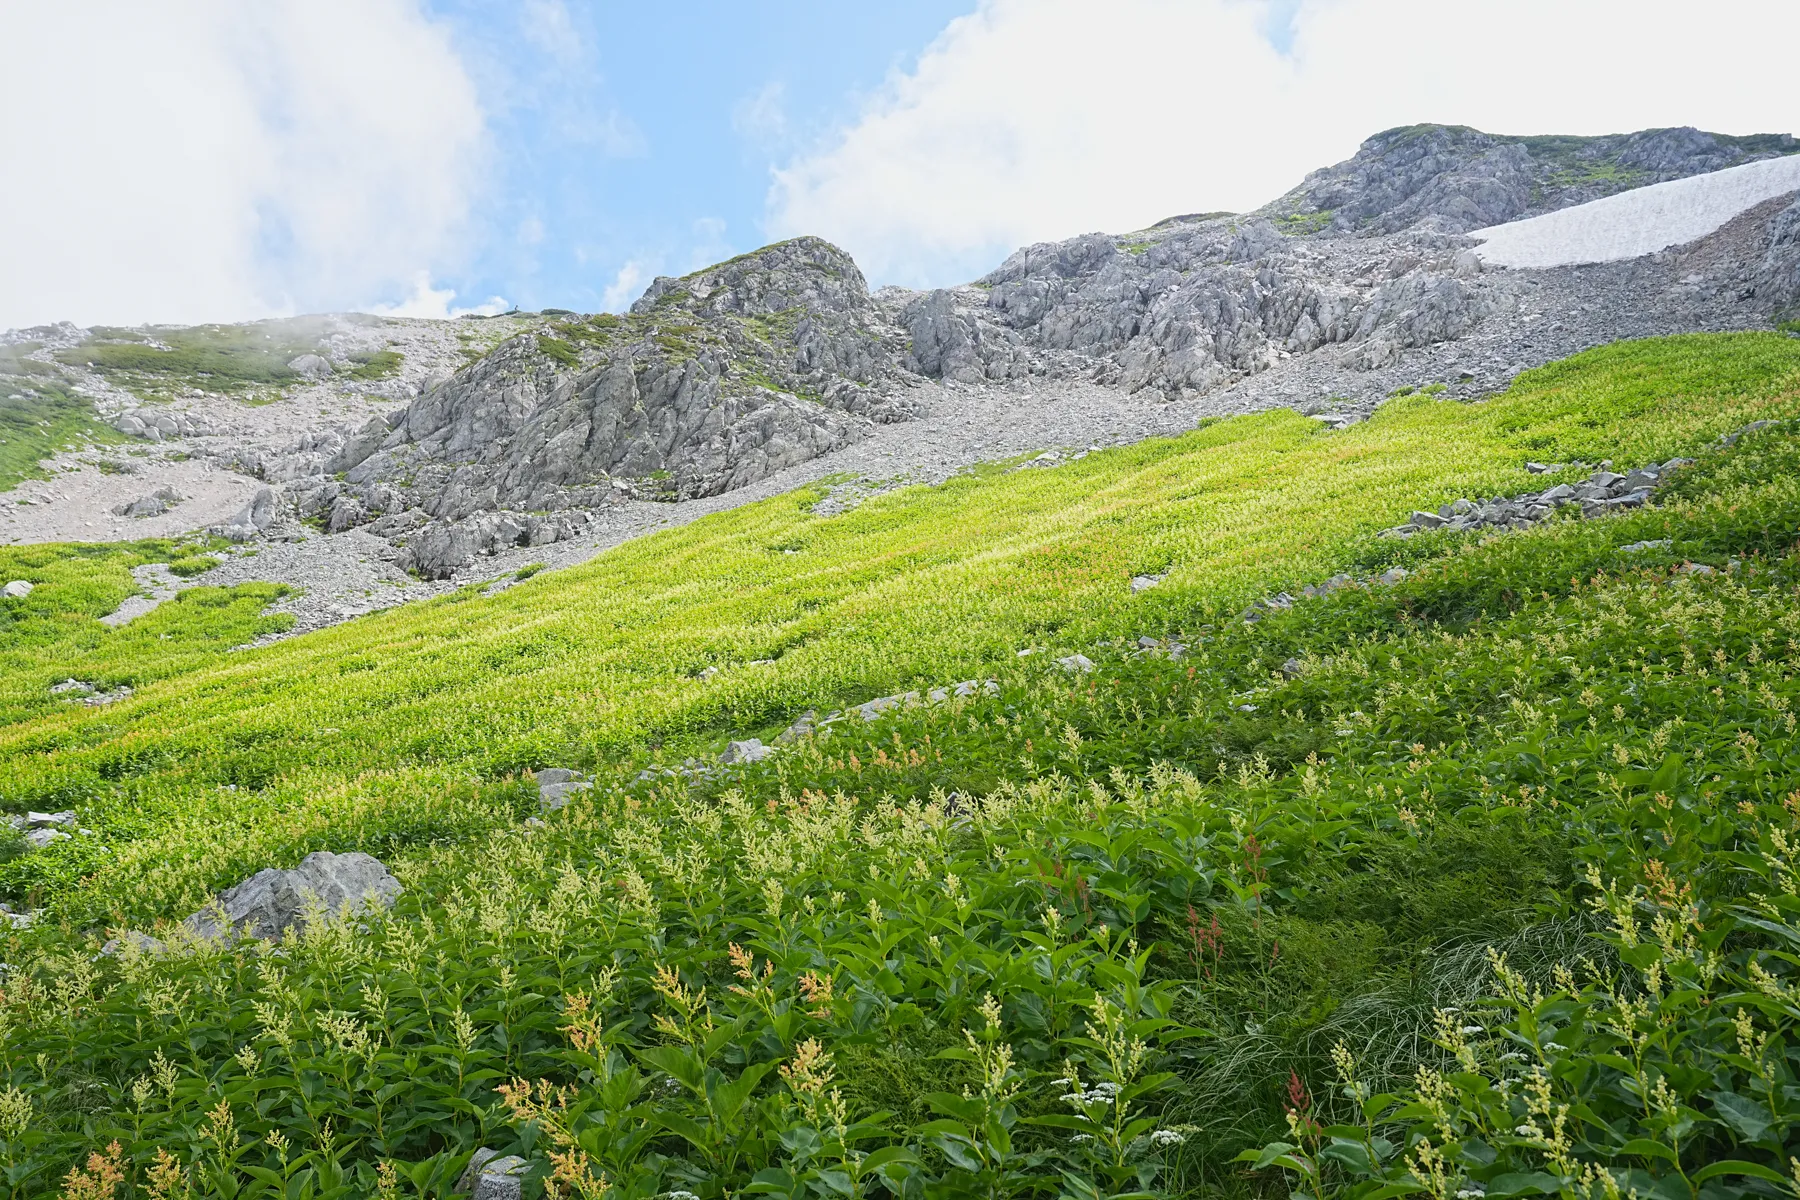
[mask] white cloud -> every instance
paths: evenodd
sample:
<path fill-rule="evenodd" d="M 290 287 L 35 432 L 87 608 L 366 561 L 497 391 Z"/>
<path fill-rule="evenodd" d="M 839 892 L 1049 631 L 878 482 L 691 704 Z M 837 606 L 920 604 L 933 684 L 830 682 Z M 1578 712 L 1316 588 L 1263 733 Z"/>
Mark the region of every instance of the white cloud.
<path fill-rule="evenodd" d="M 851 125 L 777 172 L 769 199 L 768 234 L 816 233 L 844 244 L 877 282 L 948 283 L 979 274 L 1016 245 L 1098 229 L 1126 231 L 1182 211 L 1255 208 L 1296 184 L 1308 170 L 1346 158 L 1366 135 L 1394 126 L 1435 120 L 1508 133 L 1599 133 L 1688 124 L 1723 132 L 1793 131 L 1800 123 L 1800 94 L 1792 86 L 1791 47 L 1800 36 L 1800 7 L 1789 0 L 1741 0 L 1705 13 L 1671 0 L 1154 0 L 985 0 L 975 13 L 951 22 L 910 72 L 894 75 Z"/>
<path fill-rule="evenodd" d="M 485 131 L 475 91 L 444 30 L 423 14 L 417 0 L 167 0 L 151 6 L 70 0 L 62 4 L 0 4 L 0 43 L 14 47 L 0 81 L 0 161 L 10 164 L 0 206 L 0 328 L 57 320 L 189 322 L 353 306 L 404 292 L 420 270 L 441 268 L 452 257 L 468 211 Z"/>
<path fill-rule="evenodd" d="M 414 278 L 412 290 L 405 299 L 395 304 L 370 306 L 369 311 L 377 315 L 413 318 L 447 319 L 468 315 L 490 316 L 508 311 L 510 306 L 502 297 L 494 296 L 483 304 L 471 306 L 453 306 L 457 293 L 452 288 L 434 289 L 428 272 L 419 272 Z"/>
<path fill-rule="evenodd" d="M 613 281 L 604 291 L 601 306 L 603 312 L 623 312 L 638 296 L 642 290 L 647 272 L 643 264 L 634 260 L 625 263 L 616 274 Z"/>
<path fill-rule="evenodd" d="M 778 145 L 785 141 L 790 131 L 786 108 L 786 87 L 781 81 L 770 81 L 754 92 L 740 99 L 732 110 L 732 126 L 734 131 L 753 145 L 764 147 Z"/>

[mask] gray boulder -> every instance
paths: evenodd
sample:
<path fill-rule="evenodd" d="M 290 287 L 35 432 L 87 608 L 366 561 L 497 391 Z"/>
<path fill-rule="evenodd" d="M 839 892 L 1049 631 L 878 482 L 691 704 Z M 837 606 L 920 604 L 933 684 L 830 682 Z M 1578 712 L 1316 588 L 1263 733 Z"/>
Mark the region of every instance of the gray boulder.
<path fill-rule="evenodd" d="M 160 515 L 184 498 L 172 488 L 166 486 L 135 500 L 117 505 L 111 510 L 113 515 L 137 518 L 145 518 Z"/>
<path fill-rule="evenodd" d="M 758 739 L 751 739 L 729 742 L 719 761 L 726 764 L 750 764 L 762 761 L 775 753 L 774 748 L 766 745 Z"/>
<path fill-rule="evenodd" d="M 495 1150 L 484 1147 L 476 1150 L 454 1191 L 471 1195 L 471 1200 L 520 1200 L 523 1178 L 529 1171 L 529 1164 L 522 1158 L 515 1156 L 502 1156 Z"/>
<path fill-rule="evenodd" d="M 536 779 L 538 786 L 540 811 L 546 812 L 555 811 L 565 806 L 576 792 L 591 790 L 592 784 L 584 774 L 565 768 L 548 768 L 537 772 Z"/>
<path fill-rule="evenodd" d="M 1085 656 L 1080 654 L 1075 654 L 1055 660 L 1058 666 L 1071 673 L 1087 673 L 1095 670 L 1095 664 Z"/>
<path fill-rule="evenodd" d="M 307 855 L 294 870 L 264 869 L 241 883 L 218 894 L 212 904 L 186 918 L 186 927 L 200 938 L 218 939 L 230 934 L 257 939 L 275 939 L 305 919 L 310 908 L 318 904 L 329 917 L 390 907 L 403 888 L 381 862 L 362 852 L 338 853 L 321 851 Z"/>
<path fill-rule="evenodd" d="M 6 598 L 17 599 L 22 599 L 29 596 L 34 589 L 34 585 L 29 581 L 21 580 L 14 580 L 7 583 L 0 591 Z"/>
<path fill-rule="evenodd" d="M 334 371 L 330 362 L 322 356 L 308 353 L 297 357 L 287 363 L 288 369 L 309 380 L 316 381 L 330 377 Z"/>

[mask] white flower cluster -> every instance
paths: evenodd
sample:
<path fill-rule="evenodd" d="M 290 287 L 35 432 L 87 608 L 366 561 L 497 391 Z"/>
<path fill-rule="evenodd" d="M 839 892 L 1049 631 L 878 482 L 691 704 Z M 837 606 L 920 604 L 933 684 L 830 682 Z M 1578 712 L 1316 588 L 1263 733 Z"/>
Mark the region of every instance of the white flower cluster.
<path fill-rule="evenodd" d="M 1119 1091 L 1118 1085 L 1108 1082 L 1098 1082 L 1084 1092 L 1079 1090 L 1064 1094 L 1060 1098 L 1064 1103 L 1079 1104 L 1111 1103 Z M 1066 1078 L 1055 1082 L 1065 1085 L 1069 1082 Z"/>
<path fill-rule="evenodd" d="M 1159 1148 L 1181 1145 L 1185 1143 L 1185 1137 L 1180 1133 L 1174 1130 L 1163 1129 L 1152 1132 L 1149 1136 L 1149 1140 L 1152 1146 Z"/>

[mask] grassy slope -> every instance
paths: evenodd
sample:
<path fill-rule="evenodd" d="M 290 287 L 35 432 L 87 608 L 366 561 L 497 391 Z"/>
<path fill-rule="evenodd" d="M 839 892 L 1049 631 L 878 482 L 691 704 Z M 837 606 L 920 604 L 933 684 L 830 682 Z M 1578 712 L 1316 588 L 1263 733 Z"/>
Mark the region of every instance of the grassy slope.
<path fill-rule="evenodd" d="M 1240 1149 L 1287 1136 L 1288 1071 L 1303 1093 L 1298 1144 L 1270 1161 L 1326 1165 L 1328 1188 L 1407 1170 L 1400 1153 L 1451 1130 L 1451 1191 L 1473 1177 L 1494 1197 L 1543 1191 L 1555 1145 L 1514 1131 L 1533 1116 L 1514 1065 L 1526 1048 L 1573 1116 L 1568 1154 L 1612 1164 L 1641 1195 L 1691 1195 L 1667 1164 L 1775 1163 L 1794 1123 L 1786 1061 L 1745 1059 L 1731 1013 L 1750 1005 L 1778 1049 L 1794 1034 L 1789 965 L 1766 953 L 1799 912 L 1781 802 L 1793 779 L 1800 440 L 1791 429 L 1703 455 L 1652 511 L 1483 540 L 1432 535 L 1398 547 L 1365 536 L 1414 502 L 1513 484 L 1521 457 L 1663 458 L 1749 420 L 1800 412 L 1795 352 L 1754 336 L 1617 347 L 1547 371 L 1484 407 L 1407 401 L 1346 436 L 1270 416 L 1066 467 L 903 494 L 823 522 L 787 499 L 656 538 L 506 594 L 379 617 L 247 656 L 195 650 L 126 706 L 17 722 L 8 767 L 49 800 L 58 768 L 92 791 L 119 858 L 74 842 L 35 858 L 95 872 L 34 877 L 73 914 L 110 905 L 134 917 L 204 880 L 321 845 L 369 844 L 389 855 L 410 885 L 394 920 L 318 933 L 274 960 L 240 949 L 93 965 L 69 929 L 13 939 L 1 1072 L 29 1108 L 21 1126 L 0 1103 L 0 1158 L 22 1194 L 34 1194 L 112 1137 L 139 1170 L 170 1147 L 205 1191 L 376 1189 L 375 1160 L 396 1159 L 422 1195 L 442 1194 L 477 1143 L 544 1157 L 565 1128 L 626 1196 L 762 1186 L 787 1195 L 844 1167 L 828 1094 L 776 1076 L 815 1037 L 830 1049 L 849 1118 L 924 1195 L 1054 1194 L 1061 1169 L 1104 1192 L 1144 1185 L 1185 1194 L 1281 1194 L 1280 1181 L 1228 1163 Z M 701 739 L 836 693 L 969 673 L 997 661 L 1002 696 L 910 710 L 870 730 L 847 729 L 694 795 L 602 767 L 601 789 L 534 834 L 517 827 L 527 790 L 489 778 L 548 750 L 599 757 L 658 733 Z M 1058 1101 L 1069 1059 L 1088 1082 L 1147 1083 L 1113 1032 L 1131 1028 L 1178 1081 L 1133 1101 L 1188 1138 L 1183 1147 L 1109 1146 L 1111 1108 Z M 1248 627 L 1220 617 L 1268 587 L 1398 554 L 1417 569 L 1401 587 L 1340 593 Z M 1369 1132 L 1332 1088 L 1327 1049 L 1341 1039 L 1377 1091 L 1442 1068 L 1437 1109 L 1388 1110 Z M 1540 986 L 1587 955 L 1603 978 L 1434 1027 L 1433 1007 L 1483 1005 L 1486 949 L 1504 950 Z M 1632 888 L 1659 926 L 1602 940 L 1576 900 L 1581 862 Z M 1184 628 L 1196 649 L 1184 663 L 1111 654 L 1083 638 Z M 44 605 L 100 606 L 65 551 L 43 550 Z M 681 677 L 710 656 L 741 663 L 813 619 L 765 678 L 735 667 L 708 689 Z M 574 1108 L 501 1102 L 490 1088 L 507 1075 L 575 1085 Z M 1022 639 L 1089 651 L 1101 669 L 1075 678 L 1011 650 Z M 164 642 L 105 637 L 76 653 L 134 671 Z M 285 772 L 264 795 L 214 786 L 258 753 Z M 252 621 L 250 596 L 211 613 L 215 648 Z M 1635 1100 L 1653 1076 L 1672 1081 L 1670 1123 Z M 1123 576 L 1173 563 L 1165 587 L 1130 600 Z M 1669 567 L 1734 557 L 1750 569 L 1690 580 Z M 634 703 L 596 704 L 596 679 L 647 691 Z M 1626 557 L 1618 546 L 1659 536 L 1669 548 Z M 307 731 L 351 716 L 359 737 Z M 729 1079 L 755 1102 L 722 1108 Z"/>
<path fill-rule="evenodd" d="M 84 656 L 8 673 L 1 699 L 13 715 L 51 707 L 42 689 L 69 673 L 148 687 L 106 710 L 62 710 L 0 728 L 4 804 L 15 809 L 80 806 L 109 842 L 66 848 L 14 865 L 10 886 L 93 911 L 148 917 L 191 907 L 217 886 L 313 847 L 386 847 L 470 829 L 467 811 L 443 809 L 450 791 L 484 797 L 498 820 L 510 819 L 508 776 L 533 767 L 616 759 L 658 742 L 779 728 L 797 710 L 976 675 L 1028 644 L 1075 650 L 1101 638 L 1192 627 L 1272 590 L 1328 575 L 1348 556 L 1381 554 L 1368 535 L 1421 504 L 1524 488 L 1526 459 L 1614 459 L 1623 466 L 1682 454 L 1749 420 L 1789 414 L 1800 404 L 1800 345 L 1776 335 L 1673 339 L 1608 348 L 1526 375 L 1507 395 L 1475 407 L 1417 397 L 1387 404 L 1371 422 L 1336 434 L 1283 410 L 1045 470 L 959 480 L 881 497 L 842 517 L 813 518 L 808 494 L 777 498 L 624 546 L 582 567 L 530 580 L 492 600 L 466 593 L 252 652 L 191 656 L 176 673 L 147 664 L 133 634 L 103 636 Z M 1131 598 L 1128 578 L 1171 566 L 1163 587 Z M 708 684 L 693 678 L 706 665 L 727 668 Z"/>

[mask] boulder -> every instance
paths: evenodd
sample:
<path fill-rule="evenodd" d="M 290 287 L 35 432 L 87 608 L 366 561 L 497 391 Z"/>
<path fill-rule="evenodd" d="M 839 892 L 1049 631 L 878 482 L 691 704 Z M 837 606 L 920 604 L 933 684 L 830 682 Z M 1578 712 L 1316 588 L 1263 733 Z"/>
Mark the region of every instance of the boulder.
<path fill-rule="evenodd" d="M 334 372 L 330 362 L 322 356 L 308 353 L 297 357 L 287 363 L 288 369 L 309 380 L 315 381 L 329 377 Z"/>
<path fill-rule="evenodd" d="M 536 773 L 536 780 L 538 785 L 540 810 L 546 812 L 555 811 L 565 806 L 576 792 L 590 790 L 593 784 L 581 773 L 566 768 L 547 768 Z"/>
<path fill-rule="evenodd" d="M 777 744 L 786 744 L 814 734 L 818 721 L 817 710 L 807 710 L 776 738 Z"/>
<path fill-rule="evenodd" d="M 855 707 L 851 711 L 859 715 L 864 721 L 873 721 L 882 713 L 894 708 L 920 700 L 920 693 L 914 690 L 904 693 L 880 697 Z"/>
<path fill-rule="evenodd" d="M 25 580 L 14 580 L 7 583 L 0 591 L 6 598 L 22 599 L 30 595 L 34 589 L 34 585 L 30 582 Z"/>
<path fill-rule="evenodd" d="M 320 905 L 328 916 L 390 907 L 403 888 L 380 861 L 362 852 L 336 853 L 321 851 L 307 855 L 294 870 L 269 868 L 218 894 L 213 903 L 188 917 L 185 924 L 197 937 L 217 939 L 232 935 L 271 940 L 305 920 L 311 906 Z"/>
<path fill-rule="evenodd" d="M 178 503 L 184 498 L 172 488 L 162 487 L 151 493 L 135 500 L 117 505 L 111 510 L 113 515 L 137 518 L 145 518 L 160 515 L 173 505 Z"/>
<path fill-rule="evenodd" d="M 497 1151 L 484 1147 L 476 1150 L 456 1187 L 456 1192 L 471 1194 L 471 1200 L 520 1200 L 523 1179 L 530 1169 L 526 1160 L 516 1156 L 502 1156 Z"/>
<path fill-rule="evenodd" d="M 1080 654 L 1074 654 L 1056 660 L 1057 665 L 1067 672 L 1074 673 L 1087 673 L 1094 670 L 1095 664 L 1085 656 Z"/>
<path fill-rule="evenodd" d="M 762 761 L 775 753 L 774 748 L 766 745 L 758 739 L 754 738 L 730 742 L 721 756 L 720 762 L 727 764 L 750 764 Z"/>

